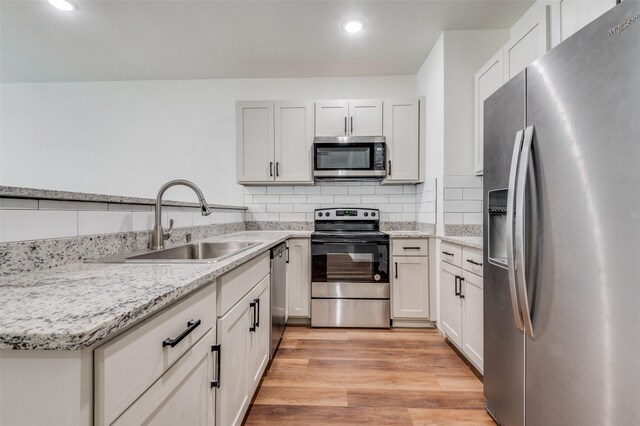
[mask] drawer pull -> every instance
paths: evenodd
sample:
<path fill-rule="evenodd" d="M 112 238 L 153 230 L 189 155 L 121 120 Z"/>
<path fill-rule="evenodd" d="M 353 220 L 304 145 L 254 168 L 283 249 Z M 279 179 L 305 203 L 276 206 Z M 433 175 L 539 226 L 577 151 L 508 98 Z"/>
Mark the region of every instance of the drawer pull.
<path fill-rule="evenodd" d="M 467 259 L 467 263 L 468 262 L 474 265 L 478 266 L 482 266 L 482 263 L 479 263 L 474 261 L 470 259 Z"/>
<path fill-rule="evenodd" d="M 216 378 L 210 382 L 211 388 L 220 388 L 221 366 L 221 345 L 217 344 L 219 345 L 214 345 L 211 347 L 211 351 L 216 353 L 216 365 L 217 363 L 216 372 Z"/>
<path fill-rule="evenodd" d="M 449 256 L 454 256 L 454 254 L 449 252 L 443 251 L 442 250 L 442 254 Z"/>
<path fill-rule="evenodd" d="M 162 343 L 163 347 L 167 346 L 174 347 L 194 330 L 201 324 L 201 320 L 190 320 L 187 324 L 188 328 L 184 331 L 177 337 L 175 339 L 167 338 Z"/>
<path fill-rule="evenodd" d="M 422 247 L 414 246 L 404 246 L 403 249 L 406 250 L 420 250 L 421 248 Z"/>

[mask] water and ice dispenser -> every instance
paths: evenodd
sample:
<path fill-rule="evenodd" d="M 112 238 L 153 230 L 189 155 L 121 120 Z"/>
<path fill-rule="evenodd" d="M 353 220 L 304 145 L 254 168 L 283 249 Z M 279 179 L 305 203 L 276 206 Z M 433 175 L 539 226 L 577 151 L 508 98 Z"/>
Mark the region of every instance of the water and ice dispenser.
<path fill-rule="evenodd" d="M 507 188 L 488 191 L 488 259 L 490 263 L 506 268 L 507 262 Z"/>

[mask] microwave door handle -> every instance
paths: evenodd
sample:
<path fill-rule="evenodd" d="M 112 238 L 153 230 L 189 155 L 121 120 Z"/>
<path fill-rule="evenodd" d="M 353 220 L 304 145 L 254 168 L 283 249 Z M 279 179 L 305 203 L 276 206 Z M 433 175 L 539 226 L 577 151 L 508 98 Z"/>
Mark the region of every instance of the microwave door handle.
<path fill-rule="evenodd" d="M 344 120 L 344 134 L 347 135 L 347 118 L 345 115 Z"/>

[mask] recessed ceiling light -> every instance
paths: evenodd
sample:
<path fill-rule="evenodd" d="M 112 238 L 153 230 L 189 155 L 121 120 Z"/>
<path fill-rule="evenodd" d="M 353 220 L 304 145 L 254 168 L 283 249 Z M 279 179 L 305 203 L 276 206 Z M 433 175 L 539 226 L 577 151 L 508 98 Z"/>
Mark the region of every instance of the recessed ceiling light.
<path fill-rule="evenodd" d="M 78 7 L 73 1 L 69 0 L 47 0 L 49 4 L 60 10 L 70 12 L 68 11 L 73 11 L 78 9 Z"/>
<path fill-rule="evenodd" d="M 351 19 L 346 21 L 343 25 L 343 29 L 349 33 L 354 34 L 360 32 L 364 27 L 364 23 L 360 20 L 355 19 Z"/>

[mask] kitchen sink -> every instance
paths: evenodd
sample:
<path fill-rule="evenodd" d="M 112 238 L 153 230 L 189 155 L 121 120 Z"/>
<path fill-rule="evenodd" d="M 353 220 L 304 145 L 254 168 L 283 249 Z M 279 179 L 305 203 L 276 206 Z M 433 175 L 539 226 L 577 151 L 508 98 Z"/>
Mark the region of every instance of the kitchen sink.
<path fill-rule="evenodd" d="M 101 263 L 214 263 L 242 252 L 260 244 L 259 242 L 201 242 L 199 243 L 192 243 L 160 250 L 150 250 L 122 256 L 111 257 L 93 260 L 94 262 Z"/>

